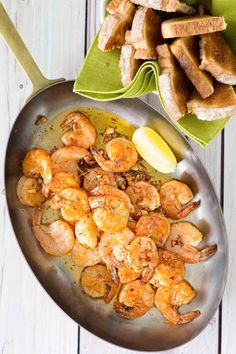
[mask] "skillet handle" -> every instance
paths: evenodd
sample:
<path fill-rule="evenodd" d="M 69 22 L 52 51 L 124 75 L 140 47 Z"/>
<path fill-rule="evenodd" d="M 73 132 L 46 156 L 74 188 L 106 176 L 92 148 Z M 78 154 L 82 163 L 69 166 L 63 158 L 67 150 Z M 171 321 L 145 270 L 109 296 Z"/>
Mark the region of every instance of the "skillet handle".
<path fill-rule="evenodd" d="M 31 95 L 27 99 L 26 101 L 30 100 L 32 96 L 36 95 L 40 91 L 51 85 L 65 80 L 62 78 L 54 80 L 50 80 L 44 77 L 24 43 L 17 31 L 14 25 L 3 6 L 1 1 L 0 4 L 0 33 L 8 46 L 14 54 L 16 58 L 23 68 L 30 80 L 32 84 L 33 88 Z"/>

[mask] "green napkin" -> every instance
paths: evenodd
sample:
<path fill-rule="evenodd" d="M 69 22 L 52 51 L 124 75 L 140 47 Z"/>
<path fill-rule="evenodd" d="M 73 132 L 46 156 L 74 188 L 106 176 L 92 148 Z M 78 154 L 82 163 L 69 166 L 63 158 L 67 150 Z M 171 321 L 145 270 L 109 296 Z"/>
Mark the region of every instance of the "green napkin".
<path fill-rule="evenodd" d="M 133 98 L 142 96 L 148 94 L 153 91 L 158 91 L 160 99 L 168 114 L 168 110 L 160 95 L 158 87 L 159 69 L 157 62 L 153 61 L 147 61 L 142 64 L 130 85 L 123 87 L 121 80 L 120 72 L 118 67 L 120 54 L 120 50 L 116 50 L 104 53 L 99 50 L 97 46 L 97 38 L 96 36 L 85 58 L 81 71 L 74 84 L 74 92 L 86 97 L 96 100 L 105 101 L 126 98 Z M 224 127 L 229 119 L 223 119 L 209 122 L 200 120 L 194 115 L 187 114 L 177 122 L 178 128 L 203 147 L 206 147 Z M 236 54 L 236 6 L 234 6 L 234 0 L 212 0 L 211 9 L 211 14 L 224 16 L 228 26 L 225 35 Z"/>

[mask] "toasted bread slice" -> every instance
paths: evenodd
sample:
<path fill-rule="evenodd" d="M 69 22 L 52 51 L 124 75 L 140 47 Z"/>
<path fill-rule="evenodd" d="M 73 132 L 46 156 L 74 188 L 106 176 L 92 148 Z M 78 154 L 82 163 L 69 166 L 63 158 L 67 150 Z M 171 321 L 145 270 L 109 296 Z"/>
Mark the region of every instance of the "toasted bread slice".
<path fill-rule="evenodd" d="M 211 121 L 221 119 L 232 116 L 232 115 L 236 114 L 236 96 L 234 90 L 232 86 L 220 83 L 216 83 L 215 90 L 213 94 L 206 99 L 202 98 L 197 91 L 194 92 L 190 100 L 187 104 L 188 108 L 188 112 L 197 115 L 198 119 Z"/>
<path fill-rule="evenodd" d="M 211 34 L 205 34 L 200 37 L 200 47 L 201 63 L 200 68 L 205 70 L 211 73 L 214 78 L 219 82 L 232 85 L 236 85 L 236 57 L 233 53 L 231 49 L 223 37 L 221 33 L 213 33 Z"/>
<path fill-rule="evenodd" d="M 135 53 L 135 59 L 150 60 L 156 60 L 157 58 L 157 53 L 156 49 L 146 50 L 148 49 L 137 49 Z"/>
<path fill-rule="evenodd" d="M 119 48 L 125 44 L 125 34 L 127 30 L 131 28 L 132 23 L 136 8 L 135 6 L 128 1 L 126 4 L 126 13 L 121 16 L 117 16 L 109 14 L 106 18 L 103 24 L 98 37 L 98 48 L 103 51 L 109 51 L 115 48 Z"/>
<path fill-rule="evenodd" d="M 178 0 L 130 0 L 132 3 L 146 7 L 151 8 L 155 10 L 159 10 L 167 12 L 177 12 L 185 14 L 190 15 L 195 13 L 195 9 L 185 3 Z"/>
<path fill-rule="evenodd" d="M 172 119 L 176 121 L 185 115 L 187 108 L 186 104 L 191 94 L 191 85 L 185 74 L 181 68 L 176 61 L 174 57 L 167 44 L 162 44 L 164 45 L 157 46 L 158 60 L 159 65 L 161 70 L 161 74 L 159 77 L 159 86 L 162 98 Z"/>
<path fill-rule="evenodd" d="M 133 45 L 137 49 L 143 49 L 150 52 L 154 50 L 158 44 L 162 43 L 163 39 L 161 33 L 161 20 L 159 16 L 153 9 L 145 7 L 139 7 L 135 14 L 133 21 L 129 40 Z"/>
<path fill-rule="evenodd" d="M 135 53 L 135 48 L 131 45 L 123 45 L 121 49 L 121 54 L 119 63 L 119 67 L 121 72 L 121 79 L 123 86 L 125 86 L 129 85 L 138 70 L 139 66 L 142 65 L 140 61 L 135 59 L 134 57 Z"/>
<path fill-rule="evenodd" d="M 200 63 L 199 52 L 199 42 L 196 36 L 187 37 L 176 39 L 170 46 L 171 51 L 179 62 L 182 68 L 187 76 L 193 84 L 201 96 L 205 98 L 211 95 L 214 91 L 213 80 L 211 76 L 207 73 L 199 68 Z"/>
<path fill-rule="evenodd" d="M 163 38 L 167 38 L 184 37 L 209 33 L 225 30 L 227 26 L 223 17 L 211 16 L 205 15 L 203 16 L 185 17 L 181 17 L 172 19 L 162 22 L 161 26 L 162 34 Z"/>
<path fill-rule="evenodd" d="M 118 17 L 124 16 L 126 13 L 127 9 L 129 9 L 130 5 L 130 1 L 128 0 L 111 0 L 108 4 L 106 8 L 107 12 Z"/>

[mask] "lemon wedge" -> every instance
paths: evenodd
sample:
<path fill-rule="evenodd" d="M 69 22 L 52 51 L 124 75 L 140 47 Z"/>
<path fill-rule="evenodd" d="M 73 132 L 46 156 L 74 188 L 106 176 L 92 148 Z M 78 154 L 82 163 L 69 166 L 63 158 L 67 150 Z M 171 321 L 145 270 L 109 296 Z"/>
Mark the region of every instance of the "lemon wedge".
<path fill-rule="evenodd" d="M 152 129 L 148 127 L 141 127 L 134 131 L 133 135 L 132 140 L 138 152 L 144 160 L 150 164 L 154 168 L 158 171 L 164 173 L 170 173 L 174 171 L 176 167 L 177 163 L 176 157 L 168 145 L 158 133 Z"/>

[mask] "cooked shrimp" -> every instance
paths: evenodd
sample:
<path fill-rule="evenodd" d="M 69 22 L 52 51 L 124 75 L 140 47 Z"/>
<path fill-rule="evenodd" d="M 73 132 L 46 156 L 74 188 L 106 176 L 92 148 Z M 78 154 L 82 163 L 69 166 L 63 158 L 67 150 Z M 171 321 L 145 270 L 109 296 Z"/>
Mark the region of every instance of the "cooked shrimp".
<path fill-rule="evenodd" d="M 172 302 L 173 306 L 178 307 L 189 304 L 193 299 L 196 295 L 196 293 L 195 291 L 192 287 L 187 281 L 183 280 L 172 288 Z"/>
<path fill-rule="evenodd" d="M 136 209 L 143 209 L 148 211 L 152 211 L 159 207 L 160 205 L 160 199 L 159 194 L 157 190 L 154 186 L 147 182 L 140 181 L 131 185 L 127 188 L 126 192 L 135 208 Z"/>
<path fill-rule="evenodd" d="M 83 267 L 95 265 L 101 262 L 101 258 L 98 251 L 98 248 L 96 248 L 92 249 L 84 246 L 76 239 L 74 246 L 71 253 L 72 261 L 77 265 L 81 267 Z"/>
<path fill-rule="evenodd" d="M 100 234 L 101 233 L 97 227 L 93 219 L 92 213 L 81 215 L 75 226 L 75 234 L 79 242 L 83 245 L 89 247 L 93 249 L 96 248 Z"/>
<path fill-rule="evenodd" d="M 136 272 L 140 272 L 143 271 L 143 281 L 149 281 L 153 274 L 154 270 L 158 263 L 158 254 L 157 249 L 155 243 L 151 238 L 145 237 L 137 237 L 126 247 L 127 251 L 125 255 L 125 263 L 130 267 Z"/>
<path fill-rule="evenodd" d="M 55 194 L 60 192 L 64 189 L 71 187 L 74 188 L 78 188 L 80 187 L 78 179 L 71 173 L 60 172 L 58 173 L 57 173 L 53 176 L 52 181 L 49 186 L 50 190 Z"/>
<path fill-rule="evenodd" d="M 60 220 L 56 221 L 52 223 L 48 226 L 41 224 L 42 210 L 38 209 L 34 209 L 32 216 L 32 229 L 34 234 L 36 238 L 39 242 L 44 251 L 50 254 L 57 256 L 62 256 L 70 252 L 74 246 L 75 238 L 73 230 L 69 224 L 64 221 Z"/>
<path fill-rule="evenodd" d="M 185 263 L 197 263 L 205 260 L 212 256 L 216 253 L 217 247 L 216 245 L 208 246 L 199 251 L 196 247 L 202 240 L 203 235 L 195 226 L 188 222 L 178 222 L 180 223 L 175 223 L 171 225 L 171 231 L 170 235 L 166 241 L 165 248 L 178 254 Z"/>
<path fill-rule="evenodd" d="M 159 249 L 158 252 L 159 259 L 159 263 L 155 269 L 154 275 L 150 281 L 150 283 L 157 287 L 162 286 L 173 286 L 177 284 L 183 280 L 185 273 L 185 268 L 183 263 L 179 256 L 172 252 L 161 249 Z"/>
<path fill-rule="evenodd" d="M 179 314 L 178 309 L 174 303 L 173 304 L 173 293 L 175 293 L 174 289 L 168 287 L 160 286 L 157 290 L 155 297 L 155 304 L 158 310 L 159 310 L 166 320 L 176 325 L 184 324 L 190 322 L 196 318 L 200 315 L 200 311 L 193 311 L 183 314 Z M 174 298 L 176 298 L 175 294 Z"/>
<path fill-rule="evenodd" d="M 24 205 L 33 207 L 36 206 L 40 206 L 45 200 L 45 198 L 42 193 L 41 188 L 37 180 L 33 178 L 29 177 L 22 176 L 19 180 L 17 184 L 16 190 L 19 201 Z"/>
<path fill-rule="evenodd" d="M 76 223 L 82 215 L 87 214 L 90 210 L 87 194 L 84 190 L 77 188 L 66 188 L 57 194 L 50 200 L 50 204 L 53 209 L 60 209 L 63 219 L 67 221 L 72 223 Z"/>
<path fill-rule="evenodd" d="M 158 213 L 154 213 L 149 215 L 141 216 L 136 225 L 136 235 L 139 236 L 144 236 L 151 237 L 155 242 L 158 247 L 163 247 L 170 233 L 170 224 L 167 218 Z"/>
<path fill-rule="evenodd" d="M 51 160 L 49 155 L 45 150 L 39 149 L 35 149 L 28 151 L 23 161 L 23 165 L 22 166 L 23 170 L 23 174 L 27 177 L 32 177 L 37 178 L 41 176 L 45 185 L 47 185 L 51 182 L 52 178 L 52 165 Z"/>
<path fill-rule="evenodd" d="M 113 298 L 116 294 L 119 287 L 119 283 L 113 282 L 105 266 L 101 264 L 97 265 L 91 266 L 84 269 L 81 275 L 80 279 L 81 285 L 86 294 L 93 298 L 104 298 L 105 303 L 109 303 Z"/>
<path fill-rule="evenodd" d="M 160 199 L 161 205 L 164 210 L 169 217 L 173 219 L 181 219 L 186 217 L 194 210 L 199 206 L 200 202 L 192 202 L 190 205 L 189 203 L 193 198 L 193 194 L 191 190 L 185 183 L 176 180 L 172 180 L 167 182 L 162 185 L 159 192 L 160 194 Z"/>
<path fill-rule="evenodd" d="M 122 263 L 119 267 L 118 270 L 118 275 L 121 283 L 125 284 L 135 280 L 141 276 L 142 274 L 142 272 L 140 272 L 136 273 L 133 269 Z"/>
<path fill-rule="evenodd" d="M 145 284 L 140 280 L 136 280 L 124 285 L 123 285 L 119 294 L 118 300 L 114 304 L 114 310 L 122 317 L 129 319 L 134 319 L 138 317 L 142 316 L 153 307 L 154 303 L 154 299 L 155 293 L 150 284 L 149 283 Z"/>
<path fill-rule="evenodd" d="M 116 232 L 110 233 L 103 233 L 100 240 L 98 248 L 99 252 L 100 255 L 103 261 L 108 265 L 113 265 L 114 267 L 118 267 L 120 266 L 122 261 L 124 260 L 126 252 L 126 247 L 135 237 L 134 233 L 130 230 L 127 228 L 125 228 L 121 230 Z"/>
<path fill-rule="evenodd" d="M 54 175 L 60 172 L 63 172 L 73 174 L 77 179 L 78 177 L 78 172 L 79 168 L 78 164 L 82 159 L 91 157 L 90 153 L 85 149 L 81 147 L 69 146 L 70 147 L 66 147 L 68 146 L 57 149 L 51 156 L 52 164 L 52 170 Z"/>
<path fill-rule="evenodd" d="M 83 184 L 83 188 L 88 192 L 90 192 L 97 187 L 101 185 L 110 185 L 114 187 L 117 187 L 117 185 L 115 177 L 113 173 L 104 171 L 100 168 L 94 168 L 90 170 L 85 176 Z"/>
<path fill-rule="evenodd" d="M 106 148 L 107 154 L 109 159 L 105 159 L 96 149 L 92 148 L 91 151 L 95 159 L 102 169 L 106 171 L 115 172 L 126 172 L 136 164 L 138 157 L 137 151 L 131 141 L 124 138 L 115 138 L 106 144 Z"/>
<path fill-rule="evenodd" d="M 61 139 L 63 144 L 67 146 L 75 146 L 82 147 L 86 149 L 90 148 L 95 144 L 96 138 L 96 130 L 94 126 L 89 119 L 84 113 L 80 112 L 74 112 L 69 114 L 61 125 L 62 128 L 73 125 L 71 129 L 64 134 Z"/>
<path fill-rule="evenodd" d="M 129 199 L 125 192 L 119 190 L 111 186 L 107 185 L 102 185 L 93 190 L 90 194 L 89 201 L 90 206 L 93 210 L 93 217 L 96 224 L 100 230 L 108 232 L 113 232 L 118 231 L 126 227 L 131 207 L 131 204 Z"/>

